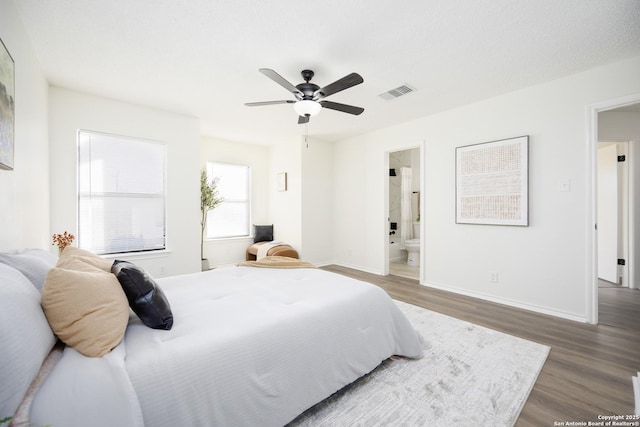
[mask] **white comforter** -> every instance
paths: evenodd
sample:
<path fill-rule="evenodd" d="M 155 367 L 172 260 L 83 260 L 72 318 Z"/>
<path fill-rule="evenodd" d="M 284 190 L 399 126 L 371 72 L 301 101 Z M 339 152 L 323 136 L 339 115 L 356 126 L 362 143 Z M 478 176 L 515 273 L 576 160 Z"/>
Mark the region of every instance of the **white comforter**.
<path fill-rule="evenodd" d="M 171 304 L 175 323 L 171 331 L 149 329 L 133 316 L 123 342 L 105 357 L 98 359 L 85 357 L 69 348 L 37 394 L 32 406 L 31 421 L 33 425 L 74 426 L 253 426 L 284 425 L 308 408 L 373 369 L 392 354 L 414 358 L 422 355 L 420 339 L 408 321 L 384 291 L 372 285 L 318 269 L 275 269 L 235 267 L 157 280 Z"/>

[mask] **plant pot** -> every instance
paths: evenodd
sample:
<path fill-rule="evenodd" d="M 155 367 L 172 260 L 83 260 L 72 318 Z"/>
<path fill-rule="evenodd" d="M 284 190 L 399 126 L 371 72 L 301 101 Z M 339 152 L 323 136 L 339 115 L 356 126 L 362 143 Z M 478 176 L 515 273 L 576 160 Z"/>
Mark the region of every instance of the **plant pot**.
<path fill-rule="evenodd" d="M 210 270 L 210 267 L 208 259 L 201 259 L 201 269 L 202 271 L 206 271 Z"/>

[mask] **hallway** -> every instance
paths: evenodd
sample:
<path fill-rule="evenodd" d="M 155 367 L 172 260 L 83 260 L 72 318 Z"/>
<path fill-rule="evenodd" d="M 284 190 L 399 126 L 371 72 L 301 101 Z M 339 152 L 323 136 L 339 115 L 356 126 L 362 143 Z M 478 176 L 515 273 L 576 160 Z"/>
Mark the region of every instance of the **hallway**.
<path fill-rule="evenodd" d="M 640 290 L 625 288 L 618 285 L 601 280 L 599 280 L 598 298 L 599 304 L 599 323 L 605 325 L 628 329 L 632 329 L 640 331 Z"/>

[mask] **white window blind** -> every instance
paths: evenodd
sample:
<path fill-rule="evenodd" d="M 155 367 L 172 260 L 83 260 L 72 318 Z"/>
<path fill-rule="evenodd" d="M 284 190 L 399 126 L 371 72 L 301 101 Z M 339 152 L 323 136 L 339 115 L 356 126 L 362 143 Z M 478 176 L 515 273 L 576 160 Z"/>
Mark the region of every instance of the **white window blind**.
<path fill-rule="evenodd" d="M 78 131 L 78 205 L 79 209 L 78 240 L 79 247 L 98 254 L 112 254 L 166 249 L 165 181 L 166 177 L 166 144 L 87 131 Z"/>
<path fill-rule="evenodd" d="M 250 166 L 209 162 L 207 166 L 207 174 L 210 180 L 217 178 L 219 194 L 224 200 L 219 206 L 208 212 L 206 238 L 221 238 L 249 236 L 250 232 L 250 193 L 251 171 Z"/>

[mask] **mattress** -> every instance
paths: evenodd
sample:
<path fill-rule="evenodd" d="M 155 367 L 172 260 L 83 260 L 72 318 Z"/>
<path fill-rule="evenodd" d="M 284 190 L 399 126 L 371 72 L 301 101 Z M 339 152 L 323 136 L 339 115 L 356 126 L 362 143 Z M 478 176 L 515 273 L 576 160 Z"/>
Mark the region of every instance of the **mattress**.
<path fill-rule="evenodd" d="M 272 269 L 245 267 L 232 267 L 156 280 L 170 302 L 174 317 L 174 328 L 169 331 L 149 329 L 132 314 L 123 342 L 104 358 L 86 358 L 69 347 L 37 394 L 32 406 L 31 421 L 33 425 L 96 426 L 231 426 L 282 426 L 310 407 L 372 370 L 388 357 L 395 355 L 417 358 L 422 356 L 421 340 L 408 321 L 385 292 L 376 286 L 318 269 Z"/>

